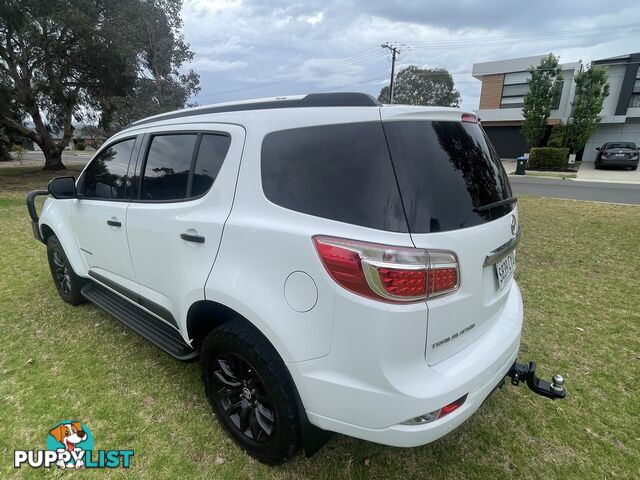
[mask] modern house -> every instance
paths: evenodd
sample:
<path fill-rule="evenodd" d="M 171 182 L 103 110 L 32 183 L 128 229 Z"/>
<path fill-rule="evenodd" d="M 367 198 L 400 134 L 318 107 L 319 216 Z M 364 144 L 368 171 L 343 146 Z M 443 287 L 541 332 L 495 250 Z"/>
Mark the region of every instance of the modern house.
<path fill-rule="evenodd" d="M 528 69 L 532 66 L 537 66 L 546 55 L 494 61 L 473 64 L 472 72 L 474 77 L 482 81 L 481 93 L 478 114 L 499 155 L 505 158 L 514 158 L 529 150 L 520 129 L 524 119 L 522 113 L 523 97 L 528 90 L 527 81 L 529 77 Z M 601 123 L 585 147 L 582 159 L 586 161 L 594 161 L 596 153 L 596 148 L 609 141 L 632 141 L 640 143 L 640 76 L 638 72 L 640 52 L 628 55 L 598 60 L 592 63 L 607 68 L 610 93 L 603 106 Z M 550 128 L 554 125 L 567 122 L 571 112 L 571 104 L 575 95 L 574 74 L 582 68 L 582 62 L 574 62 L 561 64 L 563 83 L 561 94 L 557 97 L 548 122 Z"/>

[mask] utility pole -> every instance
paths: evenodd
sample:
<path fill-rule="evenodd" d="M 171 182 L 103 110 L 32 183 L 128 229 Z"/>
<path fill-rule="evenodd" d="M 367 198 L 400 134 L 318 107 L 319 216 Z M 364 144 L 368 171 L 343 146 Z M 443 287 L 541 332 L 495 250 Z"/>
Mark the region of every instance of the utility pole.
<path fill-rule="evenodd" d="M 389 104 L 393 104 L 394 82 L 394 76 L 395 64 L 397 56 L 400 52 L 396 47 L 386 43 L 381 45 L 381 47 L 390 51 L 391 51 L 392 55 L 391 77 L 390 78 L 389 100 Z"/>

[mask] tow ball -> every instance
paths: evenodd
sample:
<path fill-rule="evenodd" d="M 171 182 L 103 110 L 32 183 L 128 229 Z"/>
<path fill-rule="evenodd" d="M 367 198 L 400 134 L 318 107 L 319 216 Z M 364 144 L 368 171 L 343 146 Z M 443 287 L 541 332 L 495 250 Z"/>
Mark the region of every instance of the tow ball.
<path fill-rule="evenodd" d="M 566 397 L 565 381 L 562 375 L 556 373 L 552 378 L 552 382 L 550 383 L 536 376 L 536 364 L 534 361 L 527 364 L 515 362 L 509 371 L 506 376 L 511 378 L 512 385 L 517 386 L 522 382 L 526 383 L 530 390 L 537 394 L 553 399 L 561 399 Z"/>

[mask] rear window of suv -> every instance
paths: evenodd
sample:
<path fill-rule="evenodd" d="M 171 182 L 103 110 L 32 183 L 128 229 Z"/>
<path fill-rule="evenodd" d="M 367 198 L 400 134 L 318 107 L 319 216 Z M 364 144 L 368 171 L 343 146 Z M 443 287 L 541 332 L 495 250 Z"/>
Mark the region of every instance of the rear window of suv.
<path fill-rule="evenodd" d="M 392 121 L 383 123 L 407 217 L 410 233 L 424 233 L 446 231 L 475 226 L 505 215 L 514 208 L 512 204 L 477 212 L 475 209 L 511 197 L 512 193 L 502 165 L 481 128 L 477 124 L 448 121 Z"/>
<path fill-rule="evenodd" d="M 307 127 L 273 132 L 265 136 L 262 146 L 261 166 L 262 184 L 265 196 L 272 202 L 280 206 L 303 213 L 347 223 L 383 230 L 398 232 L 407 232 L 407 225 L 381 122 L 363 122 L 359 123 Z"/>

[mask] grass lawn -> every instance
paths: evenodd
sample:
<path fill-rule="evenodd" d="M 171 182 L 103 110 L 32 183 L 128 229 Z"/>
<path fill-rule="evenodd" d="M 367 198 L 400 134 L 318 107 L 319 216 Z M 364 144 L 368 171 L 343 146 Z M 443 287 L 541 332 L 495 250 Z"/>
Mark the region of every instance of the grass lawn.
<path fill-rule="evenodd" d="M 640 220 L 640 207 L 528 198 L 519 201 L 524 238 L 518 253 L 517 277 L 524 296 L 526 319 L 520 359 L 538 361 L 540 374 L 548 378 L 558 370 L 567 376 L 568 399 L 555 402 L 536 396 L 524 387 L 507 386 L 493 395 L 472 418 L 453 433 L 432 444 L 412 449 L 391 448 L 337 435 L 311 460 L 300 455 L 284 467 L 270 468 L 253 461 L 229 440 L 213 418 L 201 387 L 197 364 L 183 364 L 174 360 L 91 304 L 73 308 L 59 299 L 48 270 L 44 246 L 33 240 L 23 197 L 27 190 L 44 186 L 51 175 L 31 170 L 24 174 L 0 171 L 0 380 L 0 477 L 41 478 L 42 471 L 12 468 L 13 449 L 44 449 L 49 427 L 64 419 L 81 419 L 95 433 L 95 449 L 135 449 L 131 470 L 68 472 L 51 469 L 51 477 L 176 479 L 181 478 L 305 478 L 320 479 L 375 478 L 457 479 L 482 478 L 640 478 Z"/>

